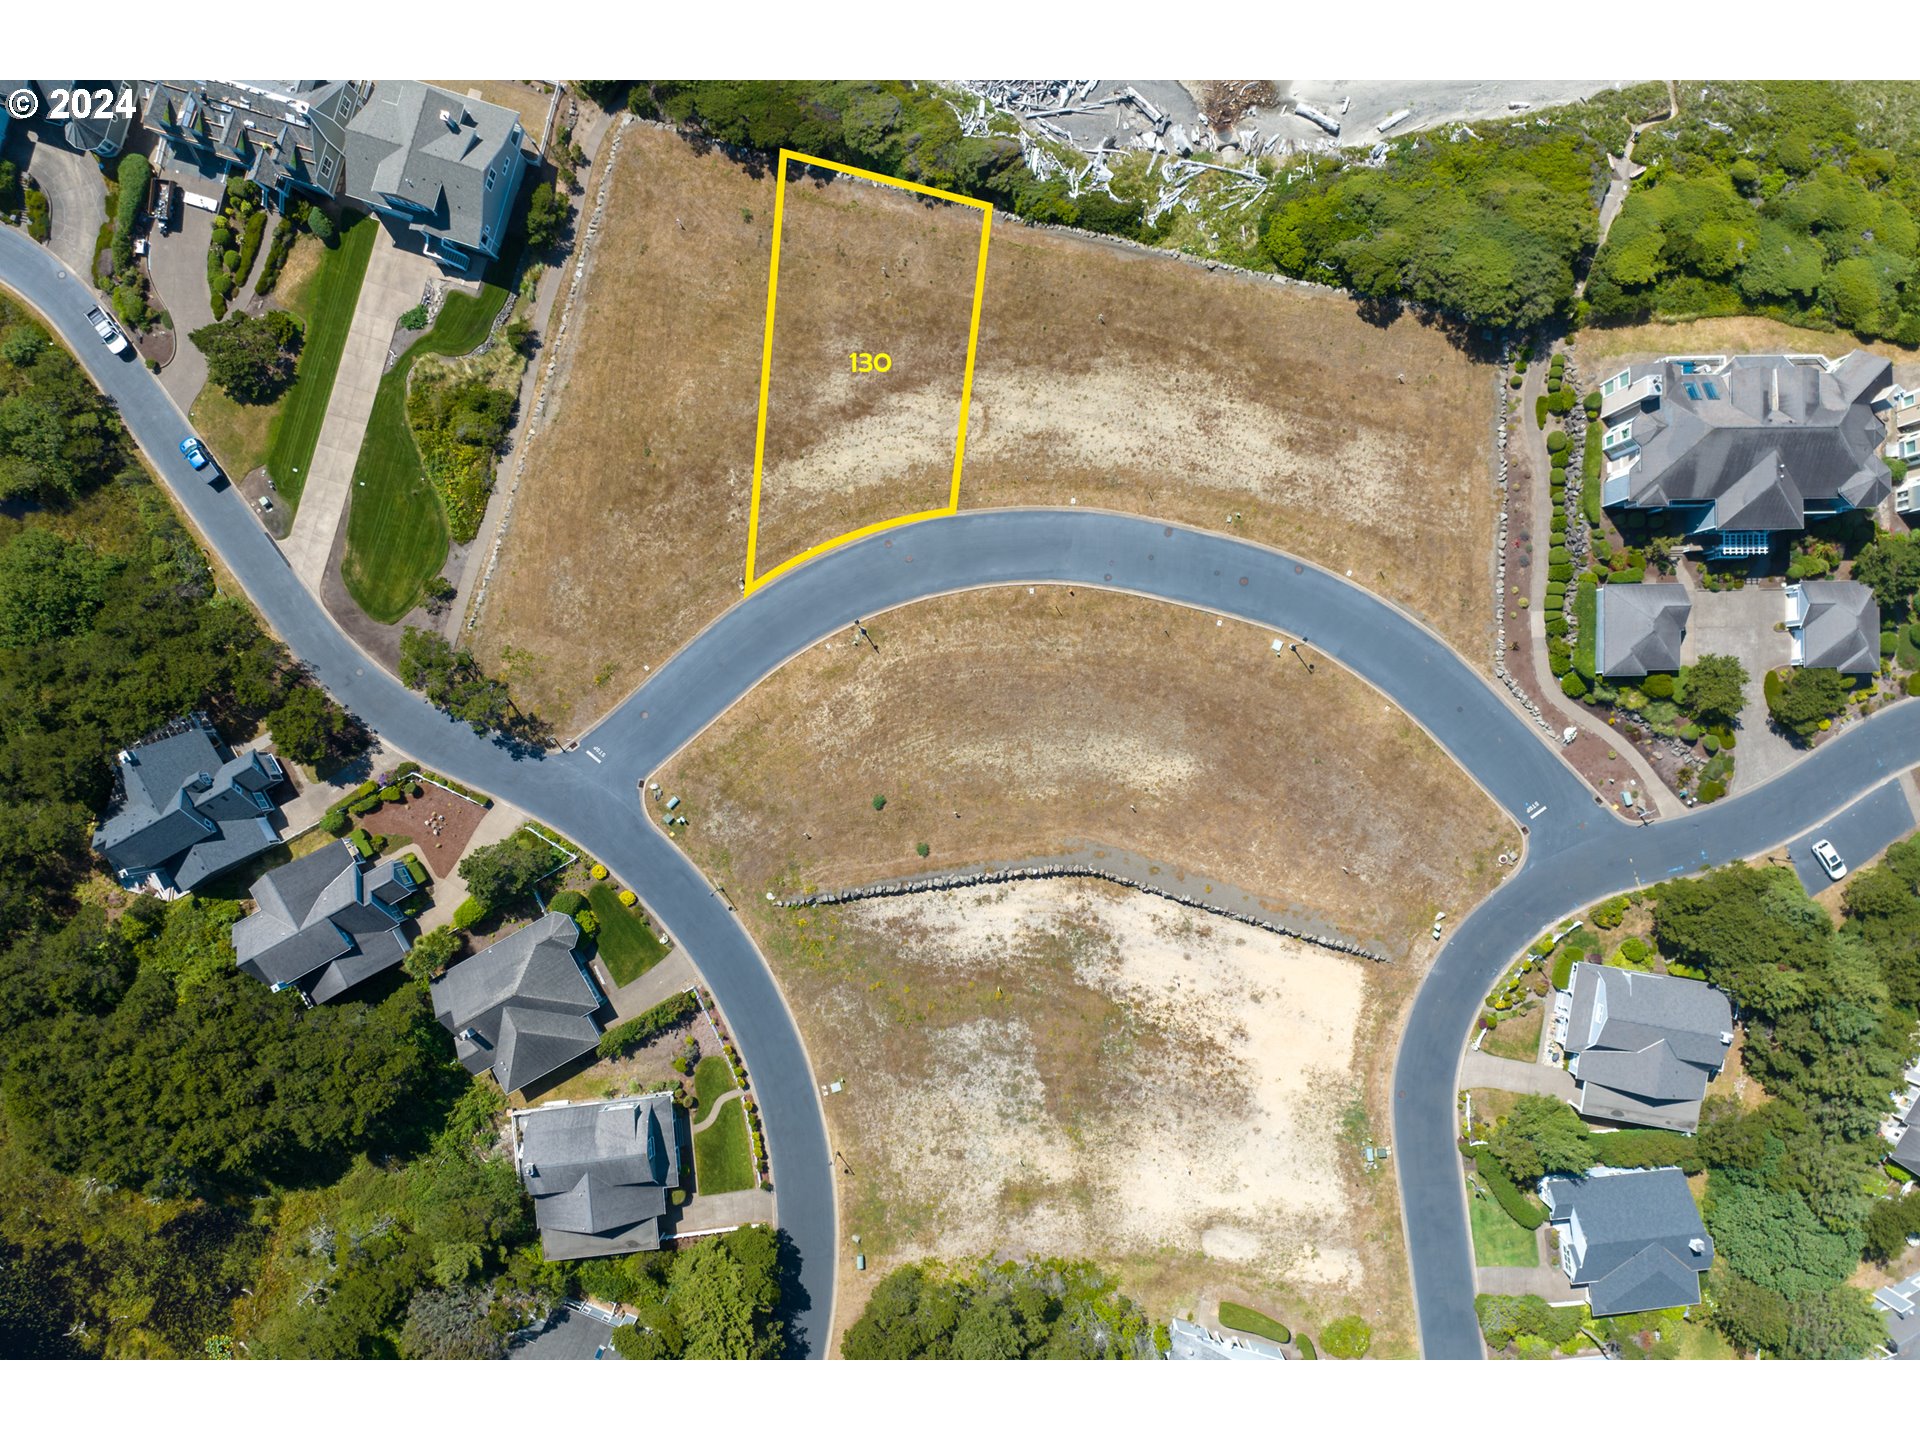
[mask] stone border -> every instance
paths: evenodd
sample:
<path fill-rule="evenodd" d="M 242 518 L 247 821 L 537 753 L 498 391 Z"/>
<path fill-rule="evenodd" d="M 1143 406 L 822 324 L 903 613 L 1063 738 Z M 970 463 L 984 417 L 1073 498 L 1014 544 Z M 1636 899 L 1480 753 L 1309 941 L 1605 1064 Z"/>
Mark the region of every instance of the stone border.
<path fill-rule="evenodd" d="M 1096 879 L 1343 954 L 1390 964 L 1390 957 L 1341 939 L 1312 934 L 1236 911 L 1093 866 L 1065 863 L 1013 867 L 999 871 L 880 882 L 871 885 L 772 900 L 776 908 L 806 908 L 922 893 L 948 891 L 1027 880 L 1066 878 Z"/>

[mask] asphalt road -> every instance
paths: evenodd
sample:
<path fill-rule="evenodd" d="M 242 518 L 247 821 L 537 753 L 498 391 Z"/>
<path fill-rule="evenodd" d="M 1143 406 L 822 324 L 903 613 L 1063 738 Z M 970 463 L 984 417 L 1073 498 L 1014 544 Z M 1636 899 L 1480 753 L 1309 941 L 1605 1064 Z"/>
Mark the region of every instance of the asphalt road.
<path fill-rule="evenodd" d="M 1603 807 L 1537 731 L 1436 636 L 1371 594 L 1304 562 L 1227 537 L 1089 510 L 979 511 L 905 527 L 830 552 L 733 606 L 568 753 L 519 753 L 442 717 L 357 650 L 300 584 L 236 492 L 204 485 L 177 454 L 184 423 L 146 370 L 111 358 L 83 322 L 88 296 L 54 259 L 17 232 L 0 228 L 0 278 L 45 313 L 108 392 L 163 479 L 283 640 L 326 687 L 396 749 L 508 800 L 584 844 L 632 887 L 693 957 L 726 1010 L 755 1075 L 778 1187 L 778 1219 L 799 1253 L 805 1298 L 796 1317 L 817 1355 L 830 1328 L 835 1237 L 831 1160 L 811 1067 L 776 984 L 744 930 L 708 882 L 643 815 L 637 786 L 688 740 L 793 654 L 881 610 L 961 589 L 1015 583 L 1058 583 L 1129 591 L 1262 624 L 1368 679 L 1417 719 L 1529 834 L 1525 864 L 1466 918 L 1440 953 L 1414 1004 L 1396 1064 L 1393 1131 L 1424 1349 L 1434 1359 L 1483 1355 L 1473 1307 L 1474 1271 L 1459 1158 L 1454 1147 L 1454 1086 L 1465 1037 L 1486 990 L 1518 951 L 1554 920 L 1610 894 L 1769 849 L 1920 762 L 1920 704 L 1901 702 L 1855 727 L 1764 787 L 1649 827 L 1627 824 Z M 1283 663 L 1261 651 L 1248 664 Z"/>
<path fill-rule="evenodd" d="M 1829 839 L 1850 872 L 1915 828 L 1915 817 L 1900 783 L 1891 781 L 1787 844 L 1790 860 L 1808 895 L 1816 894 L 1835 884 L 1812 854 L 1811 845 L 1819 839 Z"/>

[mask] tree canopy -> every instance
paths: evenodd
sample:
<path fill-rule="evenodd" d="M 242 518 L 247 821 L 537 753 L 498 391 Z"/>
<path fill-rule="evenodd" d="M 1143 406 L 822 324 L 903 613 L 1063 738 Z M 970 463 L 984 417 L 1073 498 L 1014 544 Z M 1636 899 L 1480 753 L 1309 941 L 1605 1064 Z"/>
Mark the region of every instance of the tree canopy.
<path fill-rule="evenodd" d="M 1155 1353 L 1152 1324 L 1144 1312 L 1107 1277 L 1089 1263 L 1054 1260 L 1033 1264 L 982 1265 L 969 1270 L 924 1264 L 904 1265 L 880 1281 L 862 1314 L 842 1339 L 842 1355 L 852 1359 L 924 1358 L 969 1359 L 1088 1358 L 1099 1359 L 1151 1358 Z"/>
<path fill-rule="evenodd" d="M 234 399 L 245 404 L 266 404 L 281 394 L 292 381 L 303 335 L 299 320 L 288 312 L 276 310 L 257 316 L 238 311 L 190 333 L 189 339 L 206 355 L 209 379 Z"/>

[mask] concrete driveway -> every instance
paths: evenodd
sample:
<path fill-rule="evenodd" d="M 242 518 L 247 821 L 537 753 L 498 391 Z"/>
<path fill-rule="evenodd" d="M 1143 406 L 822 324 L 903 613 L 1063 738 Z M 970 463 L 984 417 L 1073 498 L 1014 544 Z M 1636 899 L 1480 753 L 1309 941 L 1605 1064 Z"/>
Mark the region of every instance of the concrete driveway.
<path fill-rule="evenodd" d="M 176 340 L 176 356 L 160 373 L 161 385 L 183 413 L 187 413 L 205 383 L 207 374 L 206 358 L 187 336 L 214 321 L 207 277 L 207 256 L 211 241 L 213 217 L 208 211 L 182 204 L 178 224 L 168 236 L 160 236 L 157 226 L 150 230 L 149 274 L 155 307 L 166 310 L 173 323 Z M 203 187 L 195 187 L 198 193 L 212 193 Z"/>
<path fill-rule="evenodd" d="M 9 135 L 6 155 L 35 179 L 48 198 L 51 233 L 48 247 L 76 274 L 91 282 L 89 273 L 95 241 L 105 217 L 105 184 L 94 156 L 72 150 L 55 140 L 19 133 Z"/>
<path fill-rule="evenodd" d="M 399 317 L 419 302 L 426 283 L 441 272 L 420 250 L 402 248 L 383 225 L 376 239 L 293 525 L 283 548 L 291 568 L 316 598 L 322 594 L 329 556 L 348 505 L 354 467 Z"/>
<path fill-rule="evenodd" d="M 1682 653 L 1684 663 L 1691 664 L 1702 654 L 1730 654 L 1740 659 L 1749 676 L 1739 727 L 1734 778 L 1737 790 L 1750 790 L 1791 766 L 1803 753 L 1770 727 L 1764 700 L 1763 681 L 1767 671 L 1790 663 L 1790 638 L 1773 627 L 1785 617 L 1785 601 L 1782 589 L 1751 587 L 1736 591 L 1708 592 L 1689 582 L 1686 586 L 1692 609 Z"/>
<path fill-rule="evenodd" d="M 1914 829 L 1916 819 L 1900 781 L 1890 781 L 1788 843 L 1788 856 L 1808 895 L 1817 894 L 1834 883 L 1811 853 L 1811 846 L 1816 840 L 1829 839 L 1851 873 L 1866 865 L 1884 849 Z"/>

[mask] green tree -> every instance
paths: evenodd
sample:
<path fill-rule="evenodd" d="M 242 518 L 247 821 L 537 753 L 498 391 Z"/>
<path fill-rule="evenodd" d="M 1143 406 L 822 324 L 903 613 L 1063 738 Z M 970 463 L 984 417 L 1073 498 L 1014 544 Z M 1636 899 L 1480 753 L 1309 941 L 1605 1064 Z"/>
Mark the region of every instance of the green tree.
<path fill-rule="evenodd" d="M 1750 678 L 1738 658 L 1730 655 L 1707 654 L 1699 656 L 1694 664 L 1682 669 L 1676 689 L 1675 700 L 1704 724 L 1732 724 L 1737 722 L 1745 703 L 1744 688 Z"/>
<path fill-rule="evenodd" d="M 1583 1173 L 1595 1163 L 1591 1135 L 1581 1117 L 1563 1102 L 1547 1096 L 1522 1096 L 1517 1102 L 1512 1113 L 1495 1128 L 1487 1148 L 1518 1185 L 1531 1186 L 1547 1173 Z"/>
<path fill-rule="evenodd" d="M 1705 1217 L 1718 1249 L 1734 1273 L 1791 1301 L 1839 1285 L 1852 1273 L 1861 1250 L 1860 1232 L 1838 1233 L 1826 1227 L 1797 1192 L 1767 1188 L 1723 1173 L 1710 1173 Z"/>
<path fill-rule="evenodd" d="M 280 395 L 292 381 L 303 334 L 300 322 L 288 312 L 275 310 L 258 317 L 240 312 L 191 332 L 189 338 L 205 354 L 209 379 L 234 399 L 245 404 L 267 404 Z"/>
<path fill-rule="evenodd" d="M 424 984 L 452 962 L 464 946 L 464 938 L 460 931 L 451 925 L 443 925 L 427 932 L 414 942 L 403 963 L 408 974 Z"/>
<path fill-rule="evenodd" d="M 1372 1336 L 1371 1327 L 1358 1315 L 1346 1315 L 1329 1322 L 1321 1331 L 1321 1346 L 1329 1355 L 1345 1359 L 1361 1359 L 1370 1349 Z"/>
<path fill-rule="evenodd" d="M 314 685 L 301 683 L 290 691 L 281 706 L 265 718 L 272 733 L 274 748 L 284 755 L 311 767 L 346 758 L 355 735 L 355 728 L 346 712 Z"/>
<path fill-rule="evenodd" d="M 542 181 L 530 191 L 526 222 L 526 242 L 535 251 L 547 250 L 557 245 L 563 236 L 571 215 L 571 205 L 567 195 L 557 191 L 551 183 Z"/>
<path fill-rule="evenodd" d="M 1852 689 L 1851 678 L 1837 670 L 1823 667 L 1804 667 L 1795 670 L 1778 688 L 1769 685 L 1767 699 L 1771 718 L 1784 731 L 1804 741 L 1818 732 L 1821 722 L 1838 714 L 1844 709 Z"/>
<path fill-rule="evenodd" d="M 561 857 L 546 843 L 523 834 L 516 834 L 500 842 L 469 851 L 459 862 L 458 873 L 468 884 L 469 894 L 488 910 L 494 909 L 531 887 L 535 880 L 553 868 Z"/>
<path fill-rule="evenodd" d="M 105 584 L 116 566 L 84 543 L 65 539 L 51 530 L 34 527 L 20 530 L 0 551 L 0 646 L 11 648 L 34 645 L 87 630 L 104 602 Z"/>
<path fill-rule="evenodd" d="M 483 1360 L 504 1358 L 507 1349 L 506 1338 L 490 1321 L 491 1295 L 487 1289 L 467 1284 L 443 1289 L 418 1290 L 407 1304 L 399 1348 L 402 1358 Z"/>
<path fill-rule="evenodd" d="M 1910 532 L 1881 533 L 1856 556 L 1852 576 L 1872 589 L 1877 602 L 1883 609 L 1899 611 L 1920 588 L 1920 546 Z"/>

